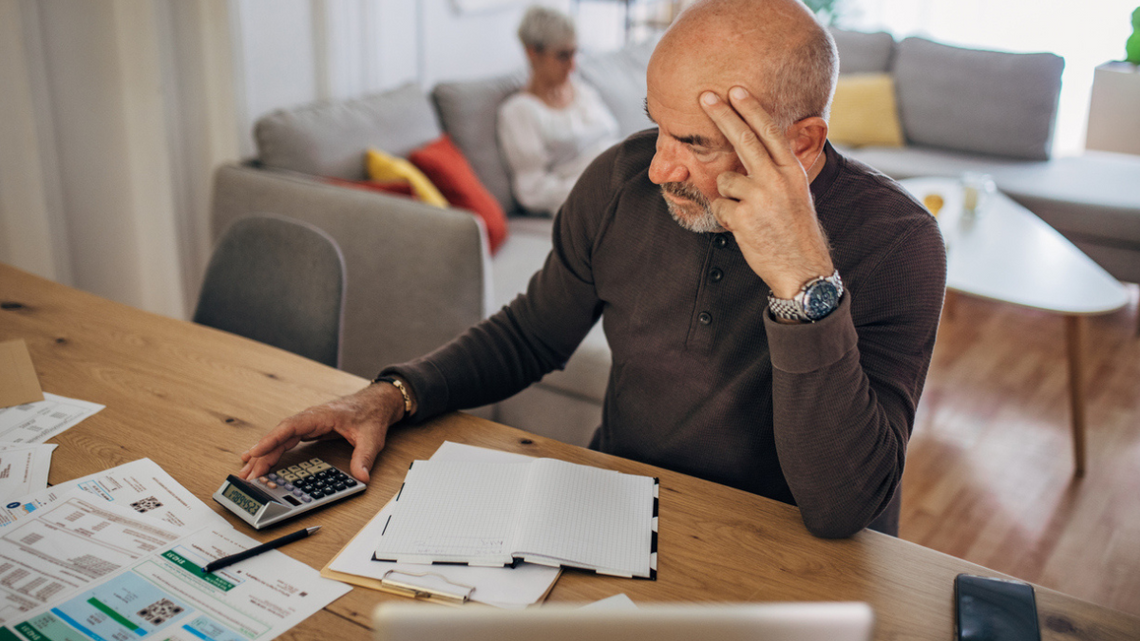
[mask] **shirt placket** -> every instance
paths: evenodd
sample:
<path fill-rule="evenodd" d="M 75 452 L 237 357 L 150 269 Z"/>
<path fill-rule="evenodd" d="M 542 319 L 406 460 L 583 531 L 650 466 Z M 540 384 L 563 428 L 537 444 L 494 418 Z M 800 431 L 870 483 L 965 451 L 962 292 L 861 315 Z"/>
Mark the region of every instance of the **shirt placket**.
<path fill-rule="evenodd" d="M 731 236 L 726 233 L 718 233 L 710 237 L 696 294 L 686 341 L 686 350 L 702 353 L 710 352 L 714 344 L 718 327 L 723 319 L 718 318 L 723 306 L 718 304 L 725 276 L 725 267 L 729 264 L 733 248 Z"/>

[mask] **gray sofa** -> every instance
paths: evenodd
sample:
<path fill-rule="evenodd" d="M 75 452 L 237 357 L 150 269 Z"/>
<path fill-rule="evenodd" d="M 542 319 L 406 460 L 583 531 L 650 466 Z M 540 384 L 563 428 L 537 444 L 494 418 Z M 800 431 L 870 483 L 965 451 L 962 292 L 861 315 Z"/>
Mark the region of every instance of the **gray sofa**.
<path fill-rule="evenodd" d="M 217 173 L 213 222 L 215 238 L 237 216 L 263 211 L 301 218 L 322 227 L 339 241 L 346 256 L 348 279 L 343 368 L 369 378 L 381 365 L 422 355 L 515 298 L 549 253 L 551 220 L 522 215 L 510 192 L 508 173 L 495 138 L 497 104 L 523 84 L 522 72 L 492 79 L 438 84 L 429 95 L 412 85 L 362 99 L 309 105 L 266 115 L 256 126 L 258 157 L 252 164 L 223 166 Z M 835 31 L 843 72 L 894 71 L 908 145 L 903 148 L 846 150 L 892 176 L 956 175 L 967 169 L 992 172 L 1000 187 L 1066 234 L 1121 279 L 1140 280 L 1140 193 L 1132 187 L 1140 176 L 1140 161 L 1126 156 L 1046 160 L 1059 86 L 1060 60 L 1048 55 L 1012 56 L 959 49 L 917 39 L 897 43 L 888 35 Z M 440 135 L 448 131 L 485 185 L 509 213 L 510 237 L 493 259 L 486 255 L 475 218 L 463 211 L 435 209 L 407 199 L 328 185 L 317 176 L 365 179 L 362 155 L 369 146 L 402 155 Z M 611 355 L 598 325 L 566 365 L 523 392 L 479 413 L 511 425 L 576 444 L 585 444 L 599 422 Z M 645 74 L 652 42 L 580 61 L 579 71 L 614 111 L 624 136 L 651 125 L 644 116 Z M 1021 94 L 1008 91 L 1000 71 L 1022 81 Z M 941 75 L 948 79 L 942 85 L 928 80 Z"/>
<path fill-rule="evenodd" d="M 216 173 L 211 227 L 215 240 L 236 217 L 259 212 L 272 212 L 312 222 L 330 233 L 339 243 L 346 258 L 348 277 L 342 368 L 371 378 L 382 365 L 414 358 L 446 342 L 462 330 L 505 305 L 523 290 L 550 250 L 552 219 L 525 215 L 511 194 L 508 170 L 498 150 L 494 126 L 498 104 L 522 86 L 526 76 L 521 72 L 479 81 L 441 83 L 428 95 L 413 84 L 357 100 L 314 104 L 268 114 L 255 125 L 258 157 L 249 163 L 222 166 Z M 493 258 L 485 251 L 481 227 L 468 212 L 436 209 L 408 199 L 327 184 L 318 177 L 364 180 L 363 152 L 371 146 L 401 156 L 447 131 L 486 186 L 509 214 L 510 236 Z M 611 356 L 599 323 L 565 367 L 516 396 L 474 413 L 514 426 L 576 444 L 586 444 L 599 423 Z M 613 110 L 623 136 L 651 125 L 643 113 L 646 65 L 654 43 L 647 42 L 621 51 L 583 59 L 578 70 Z"/>
<path fill-rule="evenodd" d="M 963 49 L 912 37 L 897 43 L 889 34 L 833 30 L 841 56 L 841 73 L 890 73 L 894 80 L 900 120 L 907 143 L 903 148 L 863 147 L 842 151 L 897 179 L 935 175 L 955 176 L 967 171 L 991 173 L 998 188 L 1046 221 L 1121 281 L 1140 282 L 1140 156 L 1093 151 L 1079 157 L 1049 158 L 1063 61 L 1052 54 L 1019 54 Z"/>

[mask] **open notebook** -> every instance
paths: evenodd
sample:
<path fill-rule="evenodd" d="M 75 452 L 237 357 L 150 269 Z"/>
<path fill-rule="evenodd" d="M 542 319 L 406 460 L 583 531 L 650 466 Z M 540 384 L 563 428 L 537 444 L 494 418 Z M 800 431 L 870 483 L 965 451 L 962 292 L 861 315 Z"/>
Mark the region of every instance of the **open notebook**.
<path fill-rule="evenodd" d="M 656 579 L 657 482 L 654 478 L 589 467 L 551 459 L 538 459 L 525 463 L 475 463 L 444 461 L 416 461 L 412 464 L 381 535 L 373 559 L 406 563 L 463 563 L 482 566 L 504 566 L 519 560 L 544 565 L 577 567 L 611 575 Z"/>

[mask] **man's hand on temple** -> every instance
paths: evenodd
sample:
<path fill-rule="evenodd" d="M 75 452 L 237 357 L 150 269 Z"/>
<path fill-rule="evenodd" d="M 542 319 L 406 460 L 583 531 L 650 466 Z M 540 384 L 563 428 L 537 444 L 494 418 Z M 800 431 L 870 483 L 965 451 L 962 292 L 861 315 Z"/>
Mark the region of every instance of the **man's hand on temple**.
<path fill-rule="evenodd" d="M 810 189 L 810 178 L 787 137 L 753 96 L 740 86 L 729 91 L 731 105 L 711 91 L 700 96 L 701 106 L 733 146 L 748 175 L 728 171 L 719 175 L 717 184 L 721 197 L 712 203 L 713 212 L 721 225 L 733 234 L 748 264 L 771 288 L 778 298 L 792 298 L 806 282 L 816 277 L 830 275 L 834 269 L 826 239 L 816 217 Z"/>
<path fill-rule="evenodd" d="M 379 382 L 354 393 L 307 409 L 282 421 L 241 456 L 244 465 L 239 473 L 242 478 L 251 479 L 266 474 L 280 459 L 283 454 L 303 441 L 342 436 L 354 447 L 349 470 L 352 475 L 363 483 L 369 481 L 369 472 L 376 457 L 384 445 L 389 427 L 404 417 L 404 401 L 400 392 L 391 384 Z"/>

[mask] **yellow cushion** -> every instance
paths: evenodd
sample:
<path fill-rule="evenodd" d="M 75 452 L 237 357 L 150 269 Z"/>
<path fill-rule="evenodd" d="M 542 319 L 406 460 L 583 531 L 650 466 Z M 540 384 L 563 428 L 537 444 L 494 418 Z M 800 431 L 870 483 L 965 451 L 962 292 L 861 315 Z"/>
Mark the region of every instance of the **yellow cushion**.
<path fill-rule="evenodd" d="M 879 146 L 900 147 L 905 144 L 898 113 L 892 77 L 887 73 L 843 74 L 838 80 L 829 123 L 829 139 L 835 143 L 850 146 L 874 145 Z"/>
<path fill-rule="evenodd" d="M 414 193 L 422 202 L 443 208 L 448 207 L 448 201 L 422 172 L 407 160 L 393 156 L 379 150 L 369 149 L 367 153 L 366 164 L 369 177 L 372 181 L 385 182 L 405 180 L 410 184 Z"/>

